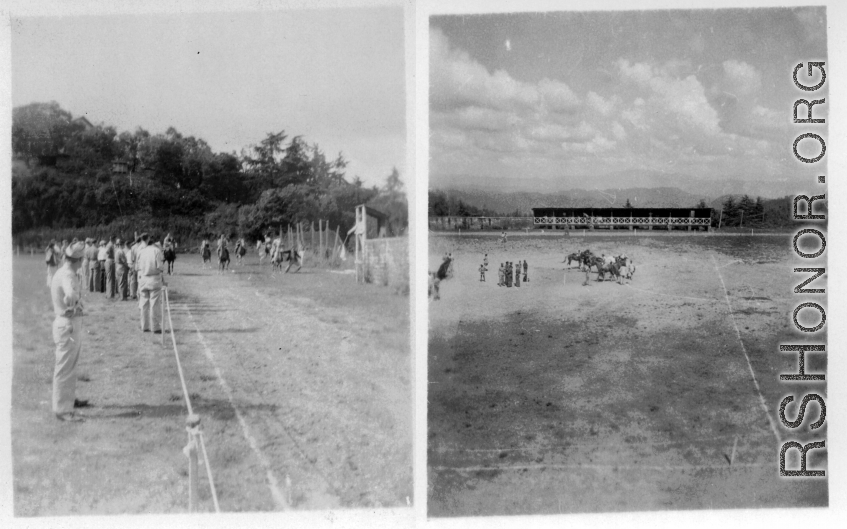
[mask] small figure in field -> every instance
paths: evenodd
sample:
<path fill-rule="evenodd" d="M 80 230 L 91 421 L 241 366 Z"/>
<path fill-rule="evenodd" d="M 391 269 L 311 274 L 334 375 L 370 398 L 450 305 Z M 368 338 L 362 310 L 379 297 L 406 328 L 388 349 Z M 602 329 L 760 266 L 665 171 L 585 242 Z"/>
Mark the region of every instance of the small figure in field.
<path fill-rule="evenodd" d="M 454 269 L 454 260 L 452 256 L 452 253 L 448 253 L 447 260 L 448 258 L 449 264 L 449 265 L 447 269 L 447 274 L 446 278 L 453 278 L 455 270 Z"/>
<path fill-rule="evenodd" d="M 227 242 L 222 234 L 218 244 L 217 254 L 219 258 L 219 267 L 218 272 L 219 274 L 225 272 L 228 268 L 230 262 L 229 253 Z"/>
<path fill-rule="evenodd" d="M 484 264 L 483 264 L 479 266 L 480 277 L 479 281 L 481 282 L 485 282 L 485 271 L 488 269 L 486 269 Z"/>
<path fill-rule="evenodd" d="M 498 286 L 504 286 L 505 284 L 505 267 L 504 263 L 501 263 L 498 272 L 498 277 L 499 279 Z"/>
<path fill-rule="evenodd" d="M 501 242 L 505 244 L 507 241 L 507 234 L 505 230 L 501 232 Z"/>
<path fill-rule="evenodd" d="M 57 244 L 55 240 L 51 240 L 47 246 L 45 252 L 45 260 L 47 268 L 47 286 L 49 290 L 52 285 L 52 279 L 59 266 L 62 254 L 57 247 Z"/>
<path fill-rule="evenodd" d="M 590 286 L 590 265 L 585 267 L 585 279 L 582 285 L 583 286 Z"/>
<path fill-rule="evenodd" d="M 489 263 L 488 262 L 488 253 L 484 254 L 483 265 L 487 270 L 487 268 Z"/>
<path fill-rule="evenodd" d="M 513 282 L 513 270 L 512 263 L 507 261 L 506 264 L 506 286 L 511 289 Z"/>
<path fill-rule="evenodd" d="M 203 262 L 203 270 L 207 267 L 211 268 L 211 253 L 210 244 L 208 239 L 204 238 L 201 243 L 200 250 Z"/>
<path fill-rule="evenodd" d="M 526 260 L 524 260 L 523 263 L 523 271 L 524 275 L 523 279 L 524 283 L 529 281 L 528 276 L 528 265 Z"/>
<path fill-rule="evenodd" d="M 519 259 L 515 265 L 515 287 L 520 287 L 521 279 L 521 262 Z"/>

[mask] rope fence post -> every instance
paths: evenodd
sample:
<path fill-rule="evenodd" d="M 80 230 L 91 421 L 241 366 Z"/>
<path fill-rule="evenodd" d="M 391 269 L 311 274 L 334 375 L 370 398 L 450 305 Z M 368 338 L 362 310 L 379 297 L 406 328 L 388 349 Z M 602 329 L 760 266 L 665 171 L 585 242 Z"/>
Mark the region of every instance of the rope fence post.
<path fill-rule="evenodd" d="M 200 416 L 195 414 L 189 414 L 186 419 L 186 430 L 188 434 L 188 443 L 184 450 L 185 455 L 189 458 L 189 513 L 197 512 L 198 500 L 198 493 L 199 489 L 198 484 L 198 446 L 197 439 L 199 432 Z"/>
<path fill-rule="evenodd" d="M 163 285 L 162 291 L 160 295 L 160 299 L 161 315 L 160 323 L 161 339 L 162 346 L 164 349 L 165 345 L 165 305 L 167 301 L 167 287 Z"/>

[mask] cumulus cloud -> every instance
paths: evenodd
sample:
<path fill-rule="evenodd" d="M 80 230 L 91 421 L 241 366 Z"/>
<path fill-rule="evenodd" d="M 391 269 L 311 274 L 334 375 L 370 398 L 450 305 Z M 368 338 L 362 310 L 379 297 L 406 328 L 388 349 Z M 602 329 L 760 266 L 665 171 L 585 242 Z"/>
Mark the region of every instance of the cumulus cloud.
<path fill-rule="evenodd" d="M 694 75 L 678 78 L 671 75 L 672 69 L 655 68 L 646 63 L 631 63 L 625 59 L 619 59 L 618 65 L 621 78 L 625 81 L 633 82 L 646 92 L 648 102 L 655 113 L 668 113 L 707 134 L 717 134 L 720 130 L 718 112 L 709 104 L 704 87 Z"/>
<path fill-rule="evenodd" d="M 749 96 L 754 95 L 760 91 L 762 85 L 761 74 L 756 68 L 742 61 L 732 60 L 727 60 L 722 63 L 724 74 L 724 91 L 740 96 Z"/>
<path fill-rule="evenodd" d="M 446 37 L 437 28 L 431 31 L 430 54 L 430 71 L 431 83 L 430 95 L 431 105 L 436 109 L 447 110 L 467 105 L 473 105 L 503 110 L 509 110 L 537 108 L 542 104 L 547 110 L 558 112 L 573 109 L 580 104 L 579 97 L 564 83 L 543 78 L 537 85 L 516 80 L 503 70 L 489 71 L 466 52 L 452 47 Z"/>

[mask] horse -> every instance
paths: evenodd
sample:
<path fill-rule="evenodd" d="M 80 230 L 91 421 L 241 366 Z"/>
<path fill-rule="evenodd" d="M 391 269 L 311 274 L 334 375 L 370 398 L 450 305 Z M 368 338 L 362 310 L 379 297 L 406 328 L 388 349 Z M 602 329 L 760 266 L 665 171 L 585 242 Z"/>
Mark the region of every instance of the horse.
<path fill-rule="evenodd" d="M 173 271 L 173 267 L 176 257 L 176 253 L 173 247 L 169 247 L 171 246 L 165 248 L 163 252 L 164 260 L 167 264 L 167 273 L 172 276 Z"/>
<path fill-rule="evenodd" d="M 567 267 L 569 268 L 572 261 L 577 262 L 580 269 L 585 265 L 589 257 L 593 255 L 589 250 L 585 250 L 580 252 L 576 252 L 569 254 L 563 262 L 567 262 Z"/>
<path fill-rule="evenodd" d="M 244 266 L 243 258 L 246 253 L 246 247 L 242 244 L 238 244 L 235 249 L 237 264 Z"/>
<path fill-rule="evenodd" d="M 205 269 L 208 262 L 209 267 L 211 268 L 211 251 L 210 247 L 207 245 L 203 248 L 202 254 L 203 264 L 203 268 Z"/>
<path fill-rule="evenodd" d="M 219 258 L 219 273 L 223 273 L 228 267 L 230 261 L 229 254 L 229 250 L 224 246 L 218 250 Z"/>

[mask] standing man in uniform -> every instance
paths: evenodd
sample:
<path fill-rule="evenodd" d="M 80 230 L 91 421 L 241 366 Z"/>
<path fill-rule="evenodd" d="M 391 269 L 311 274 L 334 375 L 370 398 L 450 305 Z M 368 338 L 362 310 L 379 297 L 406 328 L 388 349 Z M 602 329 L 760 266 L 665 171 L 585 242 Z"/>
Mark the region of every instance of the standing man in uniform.
<path fill-rule="evenodd" d="M 116 286 L 115 267 L 115 252 L 116 254 L 115 240 L 114 236 L 110 236 L 109 240 L 106 246 L 106 266 L 105 270 L 106 276 L 106 291 L 108 292 L 110 300 L 114 298 L 117 290 Z"/>
<path fill-rule="evenodd" d="M 82 261 L 81 274 L 81 290 L 84 290 L 89 284 L 90 263 L 89 258 L 89 251 L 91 244 L 91 239 L 86 236 L 84 243 L 84 253 Z"/>
<path fill-rule="evenodd" d="M 126 253 L 128 264 L 128 276 L 129 292 L 130 298 L 134 300 L 137 299 L 137 281 L 138 279 L 136 266 L 138 245 L 140 239 L 137 236 L 134 241 L 130 244 Z"/>
<path fill-rule="evenodd" d="M 75 415 L 74 408 L 86 406 L 88 401 L 77 401 L 74 396 L 77 377 L 75 370 L 79 356 L 82 336 L 81 329 L 82 305 L 80 299 L 81 292 L 78 274 L 85 252 L 84 244 L 76 243 L 65 249 L 64 262 L 51 280 L 51 294 L 55 317 L 53 324 L 53 339 L 56 346 L 53 385 L 52 408 L 58 420 L 78 423 L 84 419 Z"/>
<path fill-rule="evenodd" d="M 143 246 L 138 255 L 137 266 L 139 270 L 139 304 L 141 320 L 141 332 L 148 332 L 152 329 L 154 333 L 161 333 L 161 321 L 156 316 L 162 288 L 165 284 L 162 276 L 163 268 L 163 259 L 162 250 L 154 244 L 147 244 L 150 239 L 147 233 L 143 233 L 140 238 Z"/>
<path fill-rule="evenodd" d="M 99 262 L 97 258 L 98 250 L 94 243 L 94 239 L 90 239 L 91 242 L 88 246 L 85 254 L 89 263 L 88 287 L 90 292 L 98 291 L 98 286 L 97 279 L 100 273 Z"/>
<path fill-rule="evenodd" d="M 117 291 L 121 301 L 126 301 L 128 298 L 128 286 L 127 282 L 128 278 L 128 267 L 129 261 L 127 255 L 129 252 L 126 243 L 121 241 L 121 239 L 116 239 L 115 259 L 116 269 Z"/>
<path fill-rule="evenodd" d="M 106 259 L 107 255 L 106 248 L 106 240 L 101 240 L 99 244 L 98 253 L 99 272 L 97 275 L 97 292 L 101 293 L 105 292 L 106 264 Z"/>

